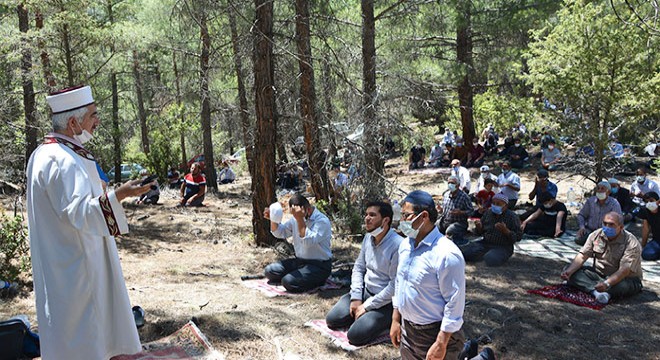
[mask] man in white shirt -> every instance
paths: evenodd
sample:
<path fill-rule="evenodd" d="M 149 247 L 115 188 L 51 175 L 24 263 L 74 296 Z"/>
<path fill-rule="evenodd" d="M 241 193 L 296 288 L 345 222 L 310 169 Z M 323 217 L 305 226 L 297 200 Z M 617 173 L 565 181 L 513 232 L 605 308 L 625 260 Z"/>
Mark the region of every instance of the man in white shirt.
<path fill-rule="evenodd" d="M 631 185 L 630 194 L 636 204 L 643 206 L 645 204 L 644 199 L 647 193 L 654 192 L 660 194 L 660 186 L 654 181 L 648 178 L 646 169 L 644 167 L 640 167 L 637 170 L 636 182 L 635 180 Z"/>
<path fill-rule="evenodd" d="M 517 202 L 519 197 L 520 185 L 520 177 L 515 173 L 511 169 L 511 165 L 508 161 L 504 161 L 501 166 L 502 172 L 497 178 L 497 182 L 501 192 L 508 197 L 508 209 L 513 210 Z"/>
<path fill-rule="evenodd" d="M 463 190 L 467 194 L 469 193 L 471 186 L 471 181 L 470 174 L 469 170 L 461 165 L 461 161 L 457 159 L 453 159 L 451 163 L 451 171 L 450 176 L 456 176 L 459 180 L 459 189 Z"/>
<path fill-rule="evenodd" d="M 351 291 L 343 296 L 339 300 L 326 316 L 326 322 L 329 328 L 334 329 L 350 327 L 346 335 L 350 343 L 357 346 L 364 345 L 390 329 L 392 317 L 392 308 L 391 299 L 394 293 L 396 274 L 398 263 L 398 249 L 402 239 L 391 227 L 393 212 L 391 204 L 381 202 L 369 202 L 367 206 L 365 217 L 365 226 L 367 233 L 363 241 L 360 253 L 354 265 L 351 280 Z"/>
<path fill-rule="evenodd" d="M 236 175 L 232 168 L 229 165 L 227 161 L 222 162 L 223 167 L 222 169 L 218 174 L 218 182 L 221 184 L 225 184 L 232 183 L 236 180 Z"/>
<path fill-rule="evenodd" d="M 122 272 L 114 236 L 128 232 L 128 224 L 121 202 L 124 198 L 138 196 L 148 191 L 153 183 L 140 185 L 141 180 L 130 181 L 109 192 L 103 191 L 94 156 L 82 145 L 92 138 L 95 130 L 100 124 L 90 86 L 66 89 L 45 98 L 52 110 L 53 131 L 46 136 L 43 143 L 31 155 L 27 169 L 27 211 L 37 315 L 42 358 L 47 359 L 77 359 L 106 360 L 117 355 L 138 353 L 141 347 Z"/>
<path fill-rule="evenodd" d="M 489 166 L 485 165 L 484 165 L 480 167 L 480 175 L 477 181 L 477 185 L 475 190 L 470 194 L 475 195 L 480 191 L 485 189 L 485 183 L 484 185 L 485 180 L 489 178 L 496 182 L 497 182 L 497 176 L 496 176 L 490 172 L 490 170 Z M 495 186 L 492 190 L 495 194 L 499 192 L 499 188 Z"/>

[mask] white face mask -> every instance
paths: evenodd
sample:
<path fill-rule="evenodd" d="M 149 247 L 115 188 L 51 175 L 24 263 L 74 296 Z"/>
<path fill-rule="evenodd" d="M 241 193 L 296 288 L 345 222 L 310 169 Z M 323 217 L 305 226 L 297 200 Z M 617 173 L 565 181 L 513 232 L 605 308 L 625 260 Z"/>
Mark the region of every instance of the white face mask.
<path fill-rule="evenodd" d="M 646 204 L 646 208 L 650 211 L 654 211 L 658 209 L 658 204 L 655 202 L 647 202 Z"/>
<path fill-rule="evenodd" d="M 93 138 L 93 135 L 86 130 L 82 128 L 82 127 L 79 122 L 78 125 L 82 130 L 81 134 L 75 134 L 74 133 L 73 138 L 80 142 L 81 144 L 85 144 Z"/>
<path fill-rule="evenodd" d="M 369 232 L 370 235 L 375 238 L 376 237 L 381 234 L 384 230 L 382 226 L 380 226 Z"/>
<path fill-rule="evenodd" d="M 548 149 L 551 150 L 555 149 L 554 148 L 554 146 L 552 145 L 548 145 Z"/>
<path fill-rule="evenodd" d="M 607 198 L 607 193 L 603 192 L 598 192 L 597 191 L 596 196 L 598 200 L 603 200 Z"/>
<path fill-rule="evenodd" d="M 637 182 L 640 183 L 644 183 L 645 179 L 645 176 L 638 175 L 636 178 Z"/>
<path fill-rule="evenodd" d="M 410 221 L 400 221 L 398 228 L 399 232 L 400 231 L 406 236 L 413 239 L 417 239 L 416 238 L 422 225 L 420 223 L 420 226 L 416 229 L 413 228 L 412 223 L 422 214 L 420 213 L 414 218 Z"/>

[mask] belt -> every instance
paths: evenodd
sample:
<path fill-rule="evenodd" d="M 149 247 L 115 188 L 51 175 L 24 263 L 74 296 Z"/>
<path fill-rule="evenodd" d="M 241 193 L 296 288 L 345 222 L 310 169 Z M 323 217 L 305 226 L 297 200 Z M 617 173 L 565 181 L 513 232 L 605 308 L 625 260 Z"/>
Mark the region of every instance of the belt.
<path fill-rule="evenodd" d="M 431 323 L 422 325 L 416 324 L 405 319 L 404 318 L 405 326 L 409 326 L 414 329 L 419 330 L 427 330 L 431 329 L 438 328 L 441 326 L 441 321 Z"/>

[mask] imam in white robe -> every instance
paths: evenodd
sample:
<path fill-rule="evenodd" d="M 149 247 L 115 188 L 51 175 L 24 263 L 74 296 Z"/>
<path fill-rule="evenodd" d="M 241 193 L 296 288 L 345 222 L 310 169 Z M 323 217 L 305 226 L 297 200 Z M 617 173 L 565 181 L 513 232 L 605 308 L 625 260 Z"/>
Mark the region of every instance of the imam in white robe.
<path fill-rule="evenodd" d="M 93 157 L 75 140 L 60 134 L 51 133 L 33 153 L 29 161 L 27 171 L 27 210 L 39 333 L 43 360 L 105 360 L 120 354 L 132 354 L 142 350 L 134 321 L 117 250 L 114 235 L 128 232 L 126 216 L 114 192 L 103 193 L 100 180 Z"/>

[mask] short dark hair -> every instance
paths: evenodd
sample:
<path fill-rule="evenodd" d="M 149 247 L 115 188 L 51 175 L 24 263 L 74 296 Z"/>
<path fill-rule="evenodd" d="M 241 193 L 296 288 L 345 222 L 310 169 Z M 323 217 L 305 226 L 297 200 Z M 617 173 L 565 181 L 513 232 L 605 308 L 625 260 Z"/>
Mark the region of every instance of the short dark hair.
<path fill-rule="evenodd" d="M 644 196 L 647 202 L 651 199 L 653 199 L 653 201 L 657 201 L 660 199 L 659 195 L 655 192 L 650 192 L 646 194 Z M 655 234 L 654 235 L 655 237 Z"/>
<path fill-rule="evenodd" d="M 392 221 L 393 217 L 393 210 L 392 205 L 383 201 L 369 201 L 366 205 L 365 209 L 371 207 L 377 207 L 379 213 L 383 218 L 387 217 L 391 219 L 390 220 L 389 225 L 391 226 Z"/>
<path fill-rule="evenodd" d="M 491 178 L 486 178 L 484 181 L 484 185 L 493 184 L 497 184 L 497 181 Z"/>
<path fill-rule="evenodd" d="M 295 193 L 289 200 L 289 206 L 302 206 L 305 208 L 310 208 L 311 206 L 307 198 L 302 195 L 298 193 Z"/>

